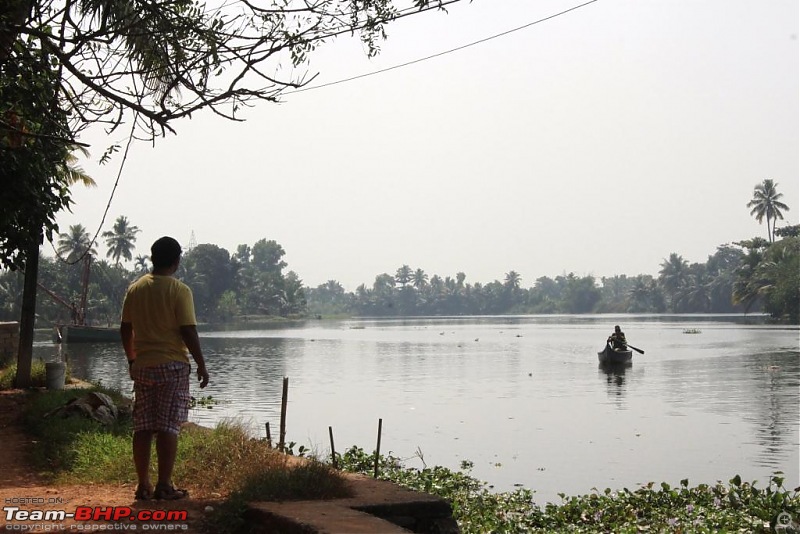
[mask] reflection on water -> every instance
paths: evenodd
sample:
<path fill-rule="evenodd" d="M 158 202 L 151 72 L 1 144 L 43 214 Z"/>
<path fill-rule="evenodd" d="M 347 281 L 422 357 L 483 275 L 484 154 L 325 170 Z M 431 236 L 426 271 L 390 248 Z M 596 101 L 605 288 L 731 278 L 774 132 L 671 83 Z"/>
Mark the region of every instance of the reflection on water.
<path fill-rule="evenodd" d="M 797 439 L 797 431 L 789 432 L 793 425 L 797 423 L 798 415 L 798 405 L 796 393 L 800 387 L 800 351 L 762 353 L 749 363 L 749 373 L 753 384 L 754 395 L 752 412 L 744 415 L 747 420 L 754 424 L 756 430 L 755 441 L 760 447 L 759 459 L 761 464 L 778 469 L 782 468 L 780 462 L 781 452 Z"/>
<path fill-rule="evenodd" d="M 739 475 L 748 480 L 762 480 L 778 469 L 786 473 L 787 487 L 798 487 L 800 359 L 798 329 L 747 324 L 711 317 L 612 316 L 371 319 L 333 322 L 313 321 L 302 327 L 238 330 L 206 329 L 201 336 L 212 380 L 207 390 L 193 389 L 193 395 L 210 395 L 224 402 L 212 409 L 192 410 L 192 421 L 210 425 L 231 416 L 251 424 L 254 432 L 263 435 L 265 421 L 278 428 L 283 376 L 290 380 L 286 439 L 328 455 L 328 426 L 333 428 L 337 445 L 374 448 L 377 419 L 383 419 L 382 449 L 421 465 L 414 452 L 421 450 L 427 464 L 458 468 L 462 460 L 474 461 L 473 475 L 505 491 L 519 484 L 535 490 L 537 501 L 558 501 L 557 492 L 586 493 L 594 487 L 631 487 L 650 481 L 709 483 Z M 131 390 L 122 347 L 104 344 L 67 346 L 73 373 L 124 391 Z M 597 352 L 614 324 L 622 324 L 631 343 L 647 351 L 626 368 L 598 368 Z M 700 334 L 684 335 L 686 328 L 700 329 Z M 36 350 L 53 352 L 52 346 L 40 345 Z"/>
<path fill-rule="evenodd" d="M 604 377 L 606 381 L 606 388 L 609 398 L 615 398 L 621 402 L 615 404 L 620 408 L 624 408 L 623 397 L 625 396 L 626 382 L 626 372 L 632 367 L 632 363 L 603 363 L 599 364 L 598 368 L 600 375 Z"/>

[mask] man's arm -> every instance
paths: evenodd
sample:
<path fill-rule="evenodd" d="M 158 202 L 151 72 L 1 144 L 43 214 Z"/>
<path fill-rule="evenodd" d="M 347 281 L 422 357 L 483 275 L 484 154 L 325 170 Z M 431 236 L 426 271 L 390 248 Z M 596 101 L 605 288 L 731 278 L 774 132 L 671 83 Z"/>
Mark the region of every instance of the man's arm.
<path fill-rule="evenodd" d="M 198 335 L 197 330 L 195 325 L 185 325 L 180 327 L 180 334 L 185 344 L 192 356 L 197 366 L 197 375 L 200 382 L 200 387 L 203 388 L 208 384 L 209 378 L 201 348 Z"/>
<path fill-rule="evenodd" d="M 133 341 L 134 335 L 132 323 L 128 322 L 121 322 L 120 331 L 123 347 L 128 361 L 129 371 L 131 371 L 133 363 L 136 358 Z"/>
<path fill-rule="evenodd" d="M 120 326 L 120 331 L 123 347 L 127 358 L 129 362 L 133 361 L 136 357 L 133 344 L 133 340 L 134 336 L 132 323 L 128 322 L 122 322 Z"/>

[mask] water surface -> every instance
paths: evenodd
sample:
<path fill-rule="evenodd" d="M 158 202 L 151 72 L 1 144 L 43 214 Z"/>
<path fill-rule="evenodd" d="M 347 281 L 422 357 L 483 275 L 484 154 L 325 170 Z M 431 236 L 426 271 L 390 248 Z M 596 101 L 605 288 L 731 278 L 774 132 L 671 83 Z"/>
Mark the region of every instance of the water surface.
<path fill-rule="evenodd" d="M 593 488 L 634 488 L 649 481 L 676 483 L 686 477 L 693 484 L 727 480 L 736 474 L 765 485 L 771 472 L 784 471 L 788 487 L 799 486 L 800 350 L 798 328 L 743 324 L 740 318 L 655 316 L 507 316 L 492 317 L 317 321 L 301 327 L 201 332 L 212 383 L 194 396 L 211 395 L 224 404 L 191 411 L 191 420 L 210 426 L 227 417 L 243 420 L 261 437 L 269 421 L 274 438 L 278 432 L 283 377 L 289 377 L 287 439 L 326 455 L 330 453 L 328 427 L 332 427 L 337 451 L 355 444 L 370 452 L 376 447 L 378 420 L 382 419 L 381 450 L 408 459 L 409 466 L 442 465 L 457 469 L 463 459 L 474 463 L 472 474 L 502 491 L 521 486 L 535 490 L 537 502 L 558 501 L 557 493 L 587 493 Z M 112 345 L 71 345 L 66 348 L 75 372 L 105 385 L 130 390 L 122 348 Z M 632 367 L 609 370 L 598 368 L 597 353 L 616 323 L 621 324 L 631 343 L 647 352 L 635 355 Z M 39 344 L 37 351 L 48 354 L 52 347 Z"/>

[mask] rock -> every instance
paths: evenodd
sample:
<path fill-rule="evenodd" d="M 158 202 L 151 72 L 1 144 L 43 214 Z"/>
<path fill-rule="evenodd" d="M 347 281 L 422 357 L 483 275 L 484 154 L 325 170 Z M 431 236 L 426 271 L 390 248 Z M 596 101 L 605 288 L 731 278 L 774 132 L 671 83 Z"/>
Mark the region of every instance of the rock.
<path fill-rule="evenodd" d="M 75 414 L 89 417 L 105 425 L 111 425 L 121 416 L 120 411 L 124 414 L 129 412 L 129 406 L 124 406 L 119 408 L 109 396 L 100 392 L 90 392 L 82 397 L 72 399 L 62 406 L 45 414 L 44 417 L 49 417 L 57 414 L 63 417 L 68 417 Z"/>

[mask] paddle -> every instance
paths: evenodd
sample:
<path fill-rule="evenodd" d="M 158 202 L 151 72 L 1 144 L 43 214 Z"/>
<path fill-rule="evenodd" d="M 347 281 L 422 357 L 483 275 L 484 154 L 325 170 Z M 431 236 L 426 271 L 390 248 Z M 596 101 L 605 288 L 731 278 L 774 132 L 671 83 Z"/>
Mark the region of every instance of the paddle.
<path fill-rule="evenodd" d="M 627 347 L 634 350 L 639 353 L 641 354 L 645 354 L 645 351 L 635 347 L 629 344 L 627 344 Z"/>

